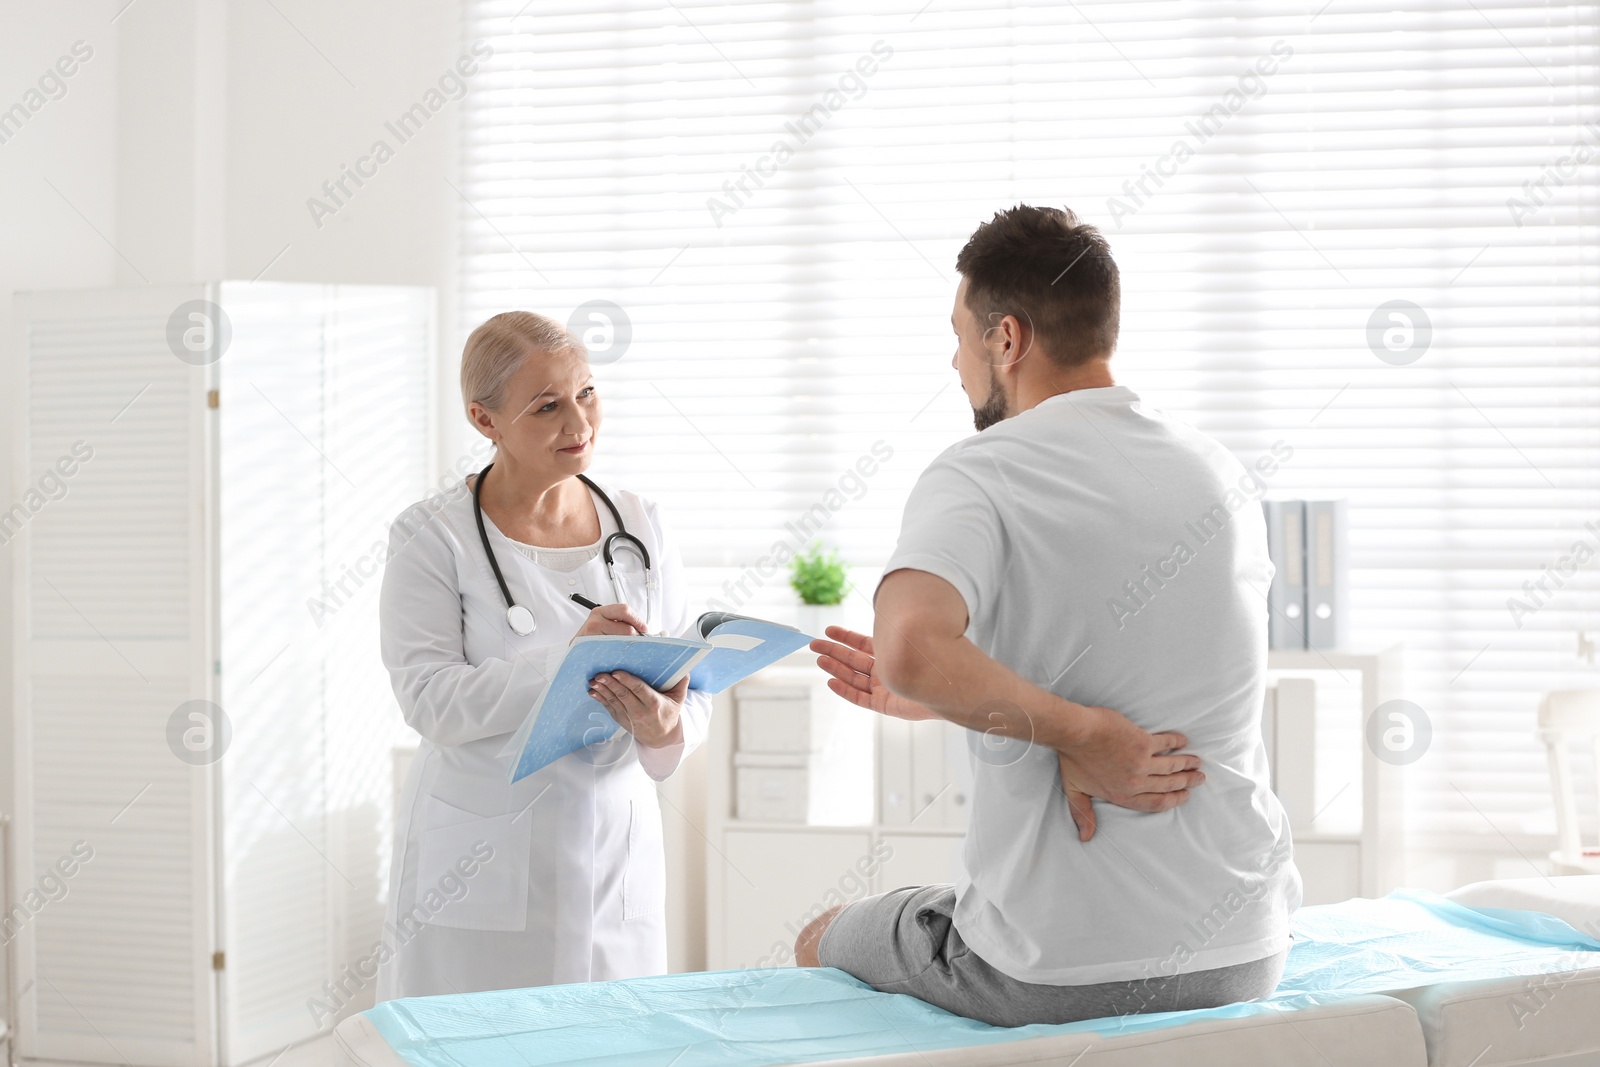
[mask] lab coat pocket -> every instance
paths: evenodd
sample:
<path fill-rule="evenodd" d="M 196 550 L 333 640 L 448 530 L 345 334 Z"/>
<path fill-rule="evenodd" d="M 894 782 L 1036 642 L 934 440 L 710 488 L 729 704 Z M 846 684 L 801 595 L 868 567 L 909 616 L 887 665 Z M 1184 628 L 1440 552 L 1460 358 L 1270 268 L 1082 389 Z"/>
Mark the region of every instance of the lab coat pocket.
<path fill-rule="evenodd" d="M 418 839 L 415 899 L 419 918 L 432 925 L 463 929 L 522 932 L 526 925 L 532 821 L 525 812 L 483 817 L 430 796 L 426 798 L 426 817 Z"/>
<path fill-rule="evenodd" d="M 630 803 L 630 811 L 627 860 L 623 882 L 623 921 L 664 913 L 665 895 L 664 848 L 660 811 L 657 804 L 634 798 Z"/>

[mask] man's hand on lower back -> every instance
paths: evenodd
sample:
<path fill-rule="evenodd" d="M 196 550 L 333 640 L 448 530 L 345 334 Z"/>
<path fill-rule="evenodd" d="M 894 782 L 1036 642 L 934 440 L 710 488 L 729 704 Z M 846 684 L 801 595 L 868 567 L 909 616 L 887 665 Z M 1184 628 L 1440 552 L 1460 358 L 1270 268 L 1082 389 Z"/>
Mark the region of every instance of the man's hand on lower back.
<path fill-rule="evenodd" d="M 1079 720 L 1074 743 L 1058 750 L 1061 781 L 1081 841 L 1088 841 L 1097 829 L 1091 798 L 1100 798 L 1118 806 L 1145 812 L 1163 812 L 1188 801 L 1191 789 L 1205 781 L 1198 756 L 1174 754 L 1187 745 L 1187 738 L 1175 732 L 1148 733 L 1112 708 L 1077 706 L 1074 716 Z"/>
<path fill-rule="evenodd" d="M 1170 755 L 1188 744 L 1185 736 L 1174 732 L 1149 733 L 1113 709 L 1075 704 L 1031 682 L 983 652 L 964 635 L 970 621 L 962 594 L 942 577 L 907 567 L 886 574 L 876 593 L 874 639 L 844 631 L 829 634 L 834 640 L 813 643 L 834 691 L 865 707 L 907 718 L 936 716 L 980 732 L 1046 746 L 1058 753 L 1062 784 L 1081 840 L 1088 841 L 1096 830 L 1091 798 L 1100 798 L 1118 806 L 1146 812 L 1166 811 L 1189 800 L 1189 790 L 1203 781 L 1198 757 Z"/>

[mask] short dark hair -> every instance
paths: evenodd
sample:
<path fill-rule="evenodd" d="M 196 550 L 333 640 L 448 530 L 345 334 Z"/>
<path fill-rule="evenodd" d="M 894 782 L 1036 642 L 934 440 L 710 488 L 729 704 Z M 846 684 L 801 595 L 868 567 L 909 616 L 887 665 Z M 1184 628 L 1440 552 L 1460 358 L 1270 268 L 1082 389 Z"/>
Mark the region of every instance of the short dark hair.
<path fill-rule="evenodd" d="M 1069 367 L 1112 354 L 1117 344 L 1120 315 L 1120 278 L 1107 241 L 1095 227 L 1081 222 L 1071 210 L 1020 205 L 995 214 L 992 220 L 979 225 L 957 257 L 956 268 L 967 280 L 966 306 L 987 326 L 1009 314 L 1030 325 L 1051 359 Z"/>

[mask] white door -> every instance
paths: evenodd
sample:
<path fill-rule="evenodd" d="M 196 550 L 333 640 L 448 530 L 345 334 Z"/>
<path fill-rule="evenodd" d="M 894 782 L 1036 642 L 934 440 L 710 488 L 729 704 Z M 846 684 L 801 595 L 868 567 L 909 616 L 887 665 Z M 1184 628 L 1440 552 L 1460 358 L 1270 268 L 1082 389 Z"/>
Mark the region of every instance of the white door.
<path fill-rule="evenodd" d="M 223 1062 L 231 1065 L 274 1054 L 371 1002 L 392 832 L 392 748 L 408 736 L 377 652 L 377 600 L 390 520 L 424 495 L 430 440 L 429 371 L 433 349 L 431 289 L 224 282 L 221 297 L 233 324 L 234 344 L 220 364 L 220 470 L 223 703 L 236 730 L 224 785 L 223 907 Z"/>
<path fill-rule="evenodd" d="M 181 345 L 205 343 L 185 308 L 206 294 L 196 287 L 21 295 L 17 303 L 19 371 L 15 483 L 21 495 L 3 521 L 14 565 L 18 861 L 13 883 L 18 905 L 4 921 L 19 945 L 19 1052 L 28 1057 L 106 1064 L 189 1065 L 214 1058 L 210 805 L 214 766 L 185 759 L 186 702 L 215 699 L 206 585 L 211 558 L 203 493 L 211 453 L 206 402 L 210 368 Z"/>
<path fill-rule="evenodd" d="M 221 1063 L 234 1064 L 273 1054 L 318 1029 L 307 1004 L 333 976 L 331 883 L 347 876 L 330 850 L 323 659 L 320 636 L 305 607 L 324 582 L 325 498 L 345 488 L 326 456 L 325 356 L 332 287 L 262 283 L 224 288 L 222 302 L 232 329 L 232 345 L 218 363 L 220 610 L 222 706 L 233 728 L 231 748 L 222 762 L 221 940 L 226 966 L 219 974 L 223 1025 Z"/>
<path fill-rule="evenodd" d="M 337 967 L 363 984 L 348 997 L 341 1016 L 370 1006 L 375 978 L 374 948 L 380 943 L 394 830 L 394 748 L 416 745 L 416 733 L 404 724 L 378 650 L 378 600 L 390 523 L 406 508 L 426 496 L 433 443 L 431 431 L 435 293 L 433 289 L 339 285 L 329 324 L 325 376 L 328 418 L 324 450 L 343 475 L 326 478 L 324 569 L 330 583 L 340 583 L 339 603 L 319 607 L 327 715 L 330 851 L 346 877 L 334 879 Z M 300 613 L 310 621 L 306 603 Z"/>

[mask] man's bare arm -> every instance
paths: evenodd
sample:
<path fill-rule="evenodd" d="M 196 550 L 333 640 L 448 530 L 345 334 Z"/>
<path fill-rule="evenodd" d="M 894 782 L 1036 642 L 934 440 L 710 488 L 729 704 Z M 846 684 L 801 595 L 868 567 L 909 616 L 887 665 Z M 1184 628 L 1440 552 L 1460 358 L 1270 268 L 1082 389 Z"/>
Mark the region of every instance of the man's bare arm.
<path fill-rule="evenodd" d="M 873 642 L 878 676 L 890 691 L 964 727 L 1042 745 L 1059 753 L 1064 787 L 1071 801 L 1075 792 L 1141 811 L 1164 811 L 1188 801 L 1188 790 L 1204 781 L 1197 756 L 1169 754 L 1187 745 L 1187 738 L 1173 731 L 1151 734 L 1113 710 L 1074 703 L 1029 682 L 983 652 L 964 636 L 968 621 L 964 599 L 949 582 L 923 570 L 901 569 L 887 575 L 876 592 Z M 1092 811 L 1086 801 L 1072 804 L 1074 817 L 1085 841 L 1093 831 Z"/>

